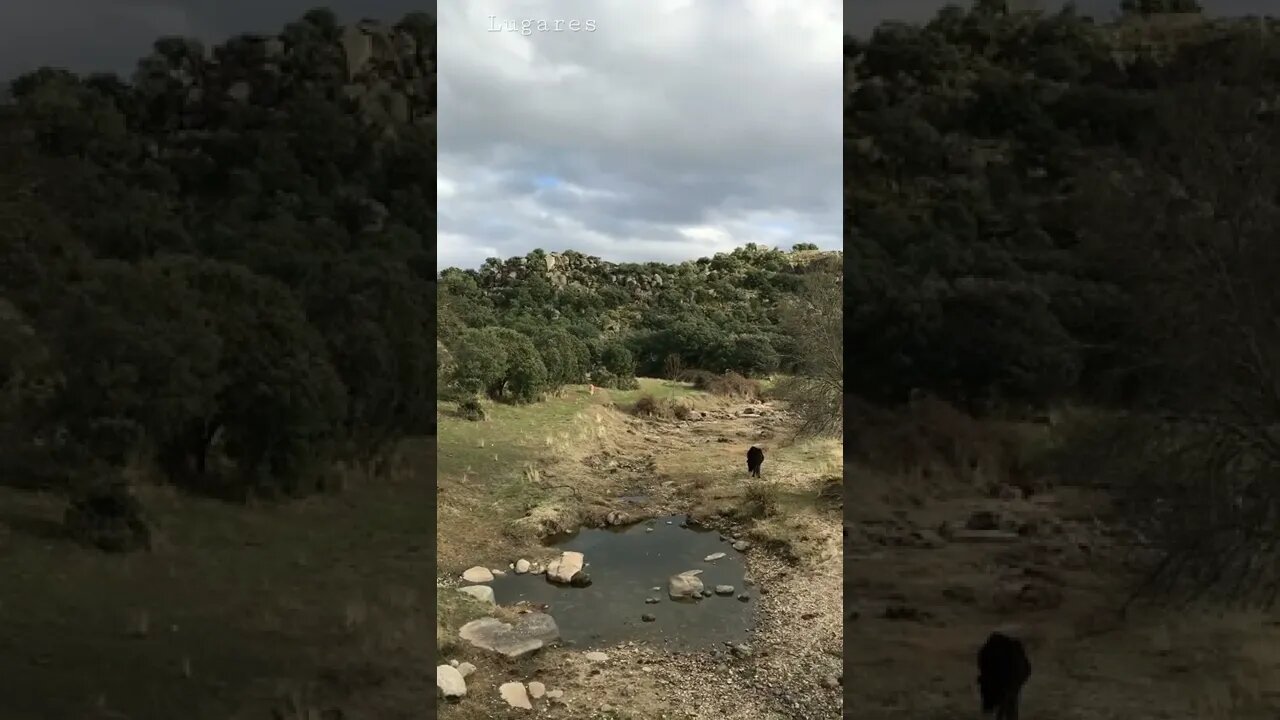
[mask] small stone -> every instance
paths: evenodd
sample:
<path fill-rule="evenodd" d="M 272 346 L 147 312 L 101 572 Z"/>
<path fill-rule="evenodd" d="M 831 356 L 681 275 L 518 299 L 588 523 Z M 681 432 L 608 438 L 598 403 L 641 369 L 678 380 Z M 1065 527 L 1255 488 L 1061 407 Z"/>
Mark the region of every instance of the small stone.
<path fill-rule="evenodd" d="M 839 687 L 840 683 L 835 675 L 828 675 L 823 679 L 822 684 L 826 687 L 830 689 L 834 689 Z"/>
<path fill-rule="evenodd" d="M 469 676 L 477 670 L 476 666 L 469 662 L 461 662 L 456 667 L 461 676 L 465 678 Z"/>
<path fill-rule="evenodd" d="M 722 552 L 717 552 L 709 555 L 704 558 L 704 561 L 711 562 L 723 558 L 726 554 Z"/>
<path fill-rule="evenodd" d="M 453 659 L 449 661 L 449 663 L 451 667 L 458 668 L 460 664 L 458 660 L 454 659 Z"/>
<path fill-rule="evenodd" d="M 501 577 L 506 575 L 505 571 L 498 569 L 491 569 L 491 573 L 496 577 Z"/>
<path fill-rule="evenodd" d="M 519 708 L 532 710 L 532 705 L 525 687 L 521 682 L 509 682 L 501 685 L 499 689 L 502 698 L 509 706 Z"/>
<path fill-rule="evenodd" d="M 704 597 L 710 597 L 713 595 L 713 591 L 709 589 L 704 588 L 700 594 Z"/>
<path fill-rule="evenodd" d="M 443 696 L 447 699 L 455 700 L 465 696 L 467 691 L 465 682 L 458 670 L 449 665 L 441 665 L 436 668 L 437 678 L 437 686 Z"/>
<path fill-rule="evenodd" d="M 488 569 L 481 566 L 475 566 L 466 570 L 462 575 L 462 579 L 471 583 L 485 583 L 492 582 L 494 578 L 492 572 Z"/>
<path fill-rule="evenodd" d="M 597 651 L 594 651 L 585 653 L 584 658 L 592 662 L 604 662 L 608 660 L 608 655 L 605 653 Z"/>
<path fill-rule="evenodd" d="M 601 705 L 599 709 L 602 712 L 608 713 L 613 711 L 615 708 L 611 705 L 607 703 Z"/>
<path fill-rule="evenodd" d="M 655 586 L 650 589 L 655 592 L 660 592 L 661 590 L 661 588 L 657 586 Z"/>
<path fill-rule="evenodd" d="M 745 603 L 750 600 L 750 596 L 746 593 L 742 593 L 737 596 L 737 600 Z"/>
<path fill-rule="evenodd" d="M 735 588 L 731 585 L 717 585 L 715 588 L 715 594 L 723 596 L 733 595 Z"/>
<path fill-rule="evenodd" d="M 591 585 L 592 581 L 588 573 L 581 571 L 575 574 L 574 574 L 569 583 L 571 587 L 580 588 L 584 588 Z"/>
<path fill-rule="evenodd" d="M 746 541 L 737 541 L 732 544 L 732 548 L 737 551 L 742 552 L 747 551 L 750 547 L 750 543 Z"/>
<path fill-rule="evenodd" d="M 656 621 L 656 617 L 651 614 L 646 613 L 641 615 L 642 622 L 652 622 Z"/>
<path fill-rule="evenodd" d="M 524 574 L 529 572 L 531 568 L 531 563 L 526 559 L 520 558 L 514 565 L 514 569 L 517 574 Z"/>
<path fill-rule="evenodd" d="M 654 530 L 655 529 L 651 526 L 647 527 L 646 526 L 646 532 L 653 532 Z"/>
<path fill-rule="evenodd" d="M 528 691 L 531 698 L 536 699 L 543 697 L 546 692 L 546 688 L 544 683 L 537 681 L 532 681 L 528 683 Z"/>
<path fill-rule="evenodd" d="M 546 696 L 551 699 L 558 699 L 563 697 L 564 691 L 560 689 L 554 689 L 546 691 Z"/>
<path fill-rule="evenodd" d="M 479 601 L 491 604 L 496 604 L 494 592 L 490 586 L 484 585 L 473 585 L 457 589 L 459 592 L 470 596 Z"/>

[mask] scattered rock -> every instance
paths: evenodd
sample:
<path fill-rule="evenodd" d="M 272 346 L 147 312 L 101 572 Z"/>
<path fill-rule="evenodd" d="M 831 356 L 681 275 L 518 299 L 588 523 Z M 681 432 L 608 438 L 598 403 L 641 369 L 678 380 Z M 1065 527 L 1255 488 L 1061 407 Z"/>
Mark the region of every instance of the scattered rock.
<path fill-rule="evenodd" d="M 568 583 L 572 580 L 573 576 L 582 570 L 584 562 L 584 556 L 581 552 L 565 551 L 559 557 L 548 564 L 546 571 L 548 580 L 553 582 Z"/>
<path fill-rule="evenodd" d="M 501 685 L 499 689 L 502 698 L 509 706 L 519 708 L 533 710 L 526 688 L 523 683 L 517 682 L 508 682 Z"/>
<path fill-rule="evenodd" d="M 462 627 L 459 632 L 460 637 L 475 646 L 513 658 L 525 655 L 558 640 L 560 636 L 558 626 L 552 617 L 544 613 L 528 613 L 520 617 L 514 625 L 503 622 L 495 618 L 487 617 L 471 621 Z"/>
<path fill-rule="evenodd" d="M 709 555 L 704 558 L 704 561 L 711 562 L 723 558 L 726 554 L 722 552 L 717 552 Z"/>
<path fill-rule="evenodd" d="M 531 698 L 536 699 L 543 697 L 546 692 L 546 688 L 544 683 L 537 681 L 530 681 L 527 686 L 528 692 Z"/>
<path fill-rule="evenodd" d="M 737 551 L 744 552 L 748 550 L 751 546 L 749 542 L 745 541 L 737 541 L 732 544 L 732 548 Z"/>
<path fill-rule="evenodd" d="M 477 670 L 476 666 L 469 662 L 461 662 L 456 667 L 460 675 L 464 678 L 468 677 Z"/>
<path fill-rule="evenodd" d="M 715 592 L 717 595 L 726 596 L 731 595 L 735 592 L 735 588 L 731 585 L 717 585 L 715 588 Z"/>
<path fill-rule="evenodd" d="M 467 691 L 465 680 L 458 670 L 448 664 L 438 666 L 436 670 L 436 680 L 438 689 L 446 699 L 457 700 L 465 696 Z"/>
<path fill-rule="evenodd" d="M 750 596 L 746 593 L 742 593 L 737 596 L 737 600 L 743 602 L 747 602 L 750 600 Z"/>
<path fill-rule="evenodd" d="M 487 568 L 480 566 L 474 566 L 463 572 L 462 579 L 467 582 L 474 583 L 485 583 L 492 582 L 494 577 L 491 571 Z"/>
<path fill-rule="evenodd" d="M 524 574 L 529 572 L 531 568 L 531 563 L 527 560 L 522 558 L 517 560 L 514 566 L 514 571 L 518 574 Z"/>
<path fill-rule="evenodd" d="M 563 697 L 564 692 L 560 689 L 554 689 L 546 691 L 546 696 L 551 699 L 559 699 Z"/>
<path fill-rule="evenodd" d="M 645 599 L 645 604 L 656 604 L 660 602 L 659 598 L 649 597 Z"/>
<path fill-rule="evenodd" d="M 584 658 L 592 662 L 604 662 L 608 660 L 608 656 L 605 652 L 593 651 L 584 654 Z"/>
<path fill-rule="evenodd" d="M 569 583 L 571 587 L 580 588 L 584 588 L 593 584 L 589 574 L 585 572 L 578 572 L 574 574 Z"/>
<path fill-rule="evenodd" d="M 641 620 L 644 622 L 652 622 L 656 621 L 656 617 L 654 615 L 647 613 L 641 614 Z"/>

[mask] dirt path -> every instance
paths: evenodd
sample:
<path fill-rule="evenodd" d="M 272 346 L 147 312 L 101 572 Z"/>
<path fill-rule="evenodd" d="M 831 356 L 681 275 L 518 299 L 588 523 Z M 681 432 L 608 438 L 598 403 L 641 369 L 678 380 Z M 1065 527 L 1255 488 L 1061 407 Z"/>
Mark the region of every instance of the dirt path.
<path fill-rule="evenodd" d="M 687 512 L 698 521 L 754 543 L 745 556 L 747 572 L 756 584 L 757 627 L 747 648 L 716 648 L 702 652 L 675 654 L 633 643 L 603 649 L 610 659 L 591 663 L 579 649 L 550 648 L 522 661 L 505 663 L 462 646 L 451 657 L 472 661 L 480 669 L 468 679 L 468 696 L 460 704 L 441 706 L 441 718 L 523 717 L 498 698 L 498 683 L 540 681 L 563 692 L 562 702 L 534 701 L 536 711 L 549 717 L 716 718 L 742 720 L 839 717 L 842 698 L 838 682 L 842 672 L 839 505 L 820 496 L 823 486 L 839 478 L 840 447 L 838 441 L 786 444 L 789 417 L 770 403 L 728 403 L 703 396 L 692 401 L 698 410 L 685 419 L 631 416 L 606 407 L 608 438 L 593 452 L 539 470 L 542 483 L 574 485 L 582 501 L 576 511 L 589 523 L 618 510 L 637 518 Z M 753 489 L 746 481 L 745 449 L 754 443 L 768 447 L 764 481 Z M 616 503 L 619 495 L 647 496 L 642 505 Z M 756 501 L 773 507 L 769 513 L 743 514 Z"/>
<path fill-rule="evenodd" d="M 849 600 L 851 648 L 846 718 L 938 720 L 977 717 L 975 651 L 990 630 L 1011 625 L 1026 637 L 1034 673 L 1024 693 L 1023 715 L 1034 720 L 1121 720 L 1194 717 L 1275 720 L 1280 705 L 1280 622 L 1254 614 L 1182 614 L 1146 607 L 1134 608 L 1122 623 L 1113 612 L 1123 598 L 1122 536 L 1097 519 L 1105 515 L 1106 497 L 1064 488 L 1050 489 L 1023 500 L 1010 488 L 1000 497 L 988 497 L 967 483 L 888 480 L 853 468 L 844 577 Z M 965 525 L 991 530 L 966 531 Z"/>

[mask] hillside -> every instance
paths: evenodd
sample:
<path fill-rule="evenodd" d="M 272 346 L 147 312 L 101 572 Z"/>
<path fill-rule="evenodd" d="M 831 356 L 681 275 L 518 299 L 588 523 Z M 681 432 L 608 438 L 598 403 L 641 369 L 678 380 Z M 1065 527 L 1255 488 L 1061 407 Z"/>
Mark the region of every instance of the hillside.
<path fill-rule="evenodd" d="M 0 115 L 0 353 L 5 392 L 0 407 L 0 551 L 15 582 L 0 582 L 4 637 L 22 651 L 3 653 L 0 684 L 6 718 L 210 718 L 284 716 L 417 717 L 427 688 L 424 589 L 414 580 L 428 564 L 421 533 L 433 523 L 429 450 L 410 440 L 434 430 L 435 21 L 427 15 L 341 26 L 331 11 L 315 10 L 273 35 L 236 37 L 209 49 L 186 38 L 160 38 L 131 79 L 45 69 L 14 79 Z"/>
<path fill-rule="evenodd" d="M 1005 13 L 1003 2 L 978 1 L 970 8 L 946 7 L 925 25 L 883 24 L 868 39 L 846 39 L 846 142 L 846 352 L 857 371 L 845 378 L 853 442 L 846 459 L 845 596 L 863 682 L 846 689 L 847 718 L 959 718 L 977 710 L 972 686 L 975 654 L 988 633 L 999 627 L 1024 638 L 1034 670 L 1021 696 L 1026 716 L 1066 720 L 1130 717 L 1273 717 L 1278 709 L 1276 643 L 1274 522 L 1279 506 L 1275 367 L 1280 367 L 1280 338 L 1273 320 L 1280 302 L 1272 271 L 1280 257 L 1270 229 L 1280 217 L 1276 112 L 1280 52 L 1271 21 L 1207 19 L 1194 12 L 1166 12 L 1189 3 L 1143 2 L 1116 24 L 1098 25 L 1069 8 L 1049 14 Z"/>
<path fill-rule="evenodd" d="M 818 282 L 838 287 L 843 272 L 841 252 L 823 252 L 804 244 L 790 251 L 748 245 L 727 253 L 677 264 L 647 263 L 612 263 L 576 252 L 546 253 L 540 250 L 506 260 L 490 259 L 478 270 L 445 269 L 440 278 L 440 340 L 453 353 L 466 330 L 498 325 L 538 339 L 550 332 L 564 332 L 584 344 L 591 354 L 573 381 L 582 381 L 592 369 L 605 370 L 601 361 L 609 345 L 624 347 L 632 362 L 619 374 L 670 375 L 672 367 L 756 375 L 795 367 L 795 349 L 790 335 L 780 326 L 787 307 L 803 300 L 809 285 Z M 608 379 L 597 378 L 597 384 L 609 384 Z"/>

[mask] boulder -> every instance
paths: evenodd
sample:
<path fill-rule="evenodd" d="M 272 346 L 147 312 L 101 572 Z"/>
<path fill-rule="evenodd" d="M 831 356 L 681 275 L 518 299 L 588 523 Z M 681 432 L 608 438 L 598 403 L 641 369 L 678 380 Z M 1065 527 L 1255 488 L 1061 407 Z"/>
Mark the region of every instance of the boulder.
<path fill-rule="evenodd" d="M 514 567 L 514 571 L 518 574 L 524 574 L 529 572 L 531 568 L 531 563 L 527 560 L 522 558 L 517 560 Z"/>
<path fill-rule="evenodd" d="M 560 557 L 548 564 L 546 572 L 548 581 L 563 583 L 569 583 L 576 574 L 581 571 L 584 565 L 584 556 L 581 552 L 569 551 L 564 551 Z"/>
<path fill-rule="evenodd" d="M 701 580 L 697 575 L 702 571 L 692 570 L 669 577 L 668 592 L 670 597 L 674 599 L 691 598 L 701 598 L 704 588 Z"/>
<path fill-rule="evenodd" d="M 446 699 L 456 700 L 465 697 L 467 690 L 464 678 L 456 668 L 446 664 L 436 667 L 436 680 L 438 689 Z"/>
<path fill-rule="evenodd" d="M 485 583 L 492 582 L 494 578 L 493 574 L 489 569 L 482 566 L 473 566 L 462 573 L 462 579 L 471 583 Z"/>
<path fill-rule="evenodd" d="M 482 602 L 490 604 L 496 604 L 494 592 L 491 587 L 484 585 L 475 585 L 459 588 L 459 592 L 470 596 Z"/>
<path fill-rule="evenodd" d="M 510 658 L 514 658 L 524 656 L 558 640 L 560 636 L 559 630 L 554 618 L 544 613 L 528 613 L 521 616 L 513 625 L 491 617 L 480 618 L 464 625 L 458 633 L 461 638 L 476 647 L 496 652 Z"/>

